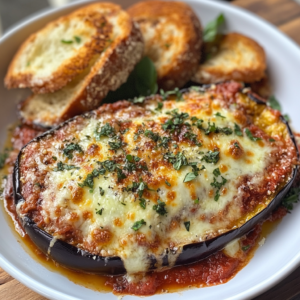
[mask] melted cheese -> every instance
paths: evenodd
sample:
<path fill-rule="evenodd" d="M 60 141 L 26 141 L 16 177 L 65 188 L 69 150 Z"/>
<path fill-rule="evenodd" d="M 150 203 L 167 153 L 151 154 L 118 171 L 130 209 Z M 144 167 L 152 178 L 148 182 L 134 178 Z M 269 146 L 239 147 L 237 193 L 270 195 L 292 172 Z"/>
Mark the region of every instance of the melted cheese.
<path fill-rule="evenodd" d="M 41 213 L 45 221 L 50 226 L 45 228 L 55 237 L 63 238 L 53 225 L 59 219 L 60 224 L 70 224 L 82 233 L 82 241 L 76 247 L 87 249 L 94 254 L 121 257 L 129 274 L 144 272 L 149 268 L 151 262 L 150 257 L 156 257 L 156 267 L 161 267 L 163 255 L 168 255 L 169 265 L 173 265 L 181 251 L 183 245 L 202 241 L 219 235 L 243 224 L 250 217 L 243 215 L 244 184 L 253 189 L 257 189 L 265 176 L 265 170 L 274 160 L 272 154 L 278 147 L 267 140 L 253 142 L 244 132 L 242 137 L 234 133 L 234 124 L 244 127 L 235 119 L 236 106 L 226 104 L 223 99 L 211 99 L 193 92 L 185 97 L 185 101 L 164 101 L 162 111 L 156 110 L 157 104 L 155 99 L 147 102 L 144 115 L 130 115 L 132 106 L 111 116 L 103 115 L 87 119 L 84 127 L 72 136 L 84 153 L 73 151 L 73 159 L 67 158 L 63 151 L 67 142 L 59 142 L 53 138 L 47 149 L 57 159 L 56 163 L 44 165 L 39 155 L 35 159 L 40 169 L 47 172 L 44 183 L 46 187 L 41 193 Z M 150 130 L 162 137 L 172 137 L 170 131 L 162 129 L 162 125 L 171 118 L 170 111 L 175 109 L 190 115 L 183 121 L 193 125 L 192 116 L 203 120 L 203 128 L 207 128 L 209 122 L 220 128 L 232 128 L 232 134 L 217 133 L 205 134 L 203 130 L 193 126 L 189 127 L 202 145 L 193 145 L 189 141 L 172 138 L 167 148 L 160 146 L 144 133 L 138 134 L 138 129 Z M 115 170 L 93 178 L 93 188 L 80 186 L 92 171 L 99 168 L 99 163 L 108 160 L 117 160 L 119 167 L 127 177 L 119 181 Z M 192 166 L 182 166 L 178 171 L 164 157 L 167 152 L 175 154 L 179 152 L 184 154 L 188 162 L 196 162 L 198 168 L 204 167 L 192 181 L 184 182 L 185 174 L 193 172 Z M 94 133 L 113 120 L 120 123 L 114 123 L 116 131 L 122 138 L 123 146 L 116 151 L 110 150 L 109 143 L 116 139 L 102 135 L 99 141 Z M 139 157 L 139 162 L 147 165 L 148 170 L 134 170 L 128 173 L 124 172 L 125 158 L 128 154 Z M 221 158 L 215 163 L 207 163 L 204 159 L 205 154 L 218 148 Z M 149 187 L 144 189 L 141 197 L 134 191 L 127 188 L 140 180 L 147 183 Z M 216 180 L 221 183 L 222 177 L 227 180 L 219 190 L 219 199 L 214 199 L 217 189 L 210 184 Z M 79 168 L 60 171 L 54 169 L 59 161 Z M 158 204 L 158 199 L 165 203 L 166 214 L 162 215 L 152 208 Z M 232 156 L 229 150 L 232 145 L 243 149 L 242 155 L 237 158 Z M 118 133 L 118 124 L 130 122 L 127 132 Z M 262 199 L 260 209 L 264 207 L 263 203 L 278 191 L 274 189 Z M 237 243 L 233 242 L 229 251 L 233 256 L 237 250 Z M 143 223 L 138 230 L 132 229 L 134 223 L 143 220 Z M 92 156 L 89 152 L 95 144 L 98 148 Z M 146 209 L 140 205 L 140 198 L 145 199 Z M 222 175 L 213 174 L 218 167 Z M 29 175 L 25 174 L 23 180 L 30 180 Z M 100 193 L 101 188 L 105 193 Z"/>

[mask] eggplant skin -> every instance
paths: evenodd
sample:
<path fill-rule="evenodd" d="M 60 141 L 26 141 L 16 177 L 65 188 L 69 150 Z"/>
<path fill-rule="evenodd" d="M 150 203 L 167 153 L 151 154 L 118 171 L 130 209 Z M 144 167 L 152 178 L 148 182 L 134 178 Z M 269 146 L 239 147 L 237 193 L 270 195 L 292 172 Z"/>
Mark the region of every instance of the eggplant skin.
<path fill-rule="evenodd" d="M 27 216 L 19 217 L 25 230 L 31 239 L 42 252 L 58 263 L 68 268 L 80 271 L 104 275 L 122 275 L 127 272 L 120 257 L 114 256 L 108 257 L 95 255 L 71 245 L 61 240 L 56 240 L 50 234 L 39 228 L 35 222 Z M 291 187 L 298 171 L 298 166 L 294 166 L 290 179 L 264 210 L 240 227 L 225 233 L 219 236 L 202 242 L 185 245 L 176 260 L 174 266 L 190 264 L 205 258 L 217 251 L 221 250 L 228 243 L 234 239 L 241 237 L 253 229 L 255 225 L 268 217 L 271 213 L 281 202 Z M 21 195 L 20 175 L 20 171 L 19 167 L 22 151 L 21 149 L 15 164 L 13 176 L 14 197 L 15 205 L 26 200 Z M 38 141 L 47 135 L 52 134 L 58 129 L 64 126 L 73 120 L 73 118 L 50 130 L 39 136 L 23 147 L 23 150 L 28 144 Z M 294 136 L 288 124 L 282 116 L 281 120 L 287 128 L 290 137 L 296 149 L 299 160 L 299 153 Z M 256 95 L 248 91 L 248 96 L 256 103 L 265 105 L 267 104 L 255 96 Z M 150 270 L 156 268 L 156 259 L 153 257 L 149 257 L 150 261 Z M 169 266 L 167 254 L 163 259 L 163 266 Z M 183 94 L 190 89 L 184 89 Z"/>

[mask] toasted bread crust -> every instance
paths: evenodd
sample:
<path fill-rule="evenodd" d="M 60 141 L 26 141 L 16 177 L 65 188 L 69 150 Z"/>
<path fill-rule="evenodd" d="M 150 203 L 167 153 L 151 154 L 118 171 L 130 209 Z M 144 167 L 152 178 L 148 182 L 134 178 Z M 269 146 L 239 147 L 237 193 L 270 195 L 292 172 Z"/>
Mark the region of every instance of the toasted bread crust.
<path fill-rule="evenodd" d="M 197 66 L 200 60 L 201 52 L 200 50 L 202 42 L 201 24 L 198 18 L 191 8 L 186 4 L 181 2 L 151 1 L 147 1 L 138 3 L 129 8 L 127 11 L 140 26 L 145 40 L 145 49 L 144 54 L 152 59 L 155 65 L 158 75 L 158 83 L 161 88 L 166 89 L 172 89 L 176 87 L 182 87 L 191 77 L 197 71 Z"/>
<path fill-rule="evenodd" d="M 52 94 L 36 95 L 32 95 L 23 102 L 20 107 L 20 115 L 24 123 L 44 127 L 51 127 L 73 116 L 97 108 L 109 91 L 115 90 L 126 81 L 129 74 L 133 69 L 135 65 L 142 57 L 144 46 L 142 35 L 137 24 L 133 22 L 129 15 L 118 6 L 118 10 L 113 11 L 110 15 L 106 16 L 108 23 L 110 18 L 114 19 L 118 18 L 118 25 L 123 31 L 116 35 L 112 42 L 107 44 L 107 48 L 90 68 L 83 72 L 88 75 L 83 76 L 80 74 L 64 88 Z M 51 108 L 51 99 L 71 86 L 75 84 L 76 88 L 61 111 L 53 113 L 51 109 L 47 109 L 47 105 Z M 42 110 L 36 108 L 36 102 L 46 104 Z M 98 4 L 91 4 L 88 9 L 96 10 Z"/>
<path fill-rule="evenodd" d="M 200 65 L 197 72 L 194 75 L 192 79 L 194 82 L 207 84 L 230 80 L 240 81 L 249 83 L 258 81 L 264 77 L 266 68 L 266 56 L 263 48 L 254 40 L 238 33 L 229 33 L 222 37 L 219 43 L 217 53 Z"/>
<path fill-rule="evenodd" d="M 34 93 L 46 93 L 53 92 L 60 89 L 73 79 L 77 75 L 87 68 L 92 58 L 103 51 L 109 38 L 112 29 L 110 24 L 106 22 L 105 15 L 94 11 L 93 7 L 84 7 L 66 16 L 64 16 L 50 23 L 45 27 L 39 31 L 33 34 L 25 41 L 16 54 L 9 67 L 5 80 L 5 85 L 9 88 L 31 88 Z M 91 40 L 83 44 L 80 48 L 76 50 L 74 55 L 62 63 L 50 76 L 43 78 L 36 75 L 34 69 L 30 70 L 30 66 L 25 72 L 18 72 L 17 69 L 20 60 L 26 51 L 33 45 L 35 40 L 40 36 L 48 36 L 54 28 L 63 25 L 68 26 L 72 20 L 77 20 L 84 20 L 85 26 L 93 29 L 94 33 L 92 37 L 90 37 Z M 110 12 L 121 8 L 116 4 L 106 3 L 92 5 L 96 8 Z M 66 45 L 66 52 L 71 45 Z"/>

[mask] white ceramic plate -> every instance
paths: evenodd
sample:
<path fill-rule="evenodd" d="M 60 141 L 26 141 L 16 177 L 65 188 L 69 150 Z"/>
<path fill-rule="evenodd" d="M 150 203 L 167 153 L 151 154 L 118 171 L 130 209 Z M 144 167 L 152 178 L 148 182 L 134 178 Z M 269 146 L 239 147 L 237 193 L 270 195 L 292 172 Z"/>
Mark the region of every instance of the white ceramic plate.
<path fill-rule="evenodd" d="M 250 299 L 268 289 L 281 280 L 296 268 L 300 262 L 300 236 L 298 232 L 300 225 L 300 206 L 297 206 L 289 216 L 285 217 L 278 228 L 269 235 L 264 246 L 258 249 L 250 263 L 233 279 L 225 284 L 207 288 L 190 290 L 181 293 L 158 295 L 151 297 L 156 300 L 197 299 L 205 300 L 236 299 Z M 226 18 L 228 31 L 240 32 L 255 39 L 263 46 L 267 53 L 269 69 L 276 96 L 280 100 L 285 112 L 289 114 L 293 121 L 294 128 L 300 131 L 300 120 L 299 116 L 300 106 L 299 92 L 300 64 L 300 50 L 297 45 L 277 30 L 276 28 L 250 13 L 231 5 L 217 1 L 189 0 L 188 2 L 199 16 L 203 24 L 215 18 L 219 13 L 223 12 Z M 31 258 L 17 241 L 16 236 L 7 224 L 4 210 L 0 209 L 0 266 L 18 280 L 32 289 L 46 297 L 53 300 L 80 299 L 117 299 L 113 294 L 101 294 L 75 284 L 61 275 L 50 271 Z M 16 103 L 23 98 L 26 92 L 22 91 L 7 91 L 3 85 L 3 79 L 9 63 L 17 48 L 29 34 L 37 30 L 51 20 L 69 12 L 82 5 L 81 1 L 60 9 L 42 13 L 20 24 L 5 35 L 0 41 L 0 126 L 1 130 L 0 137 L 2 146 L 6 135 L 6 126 L 16 120 Z M 137 299 L 132 296 L 127 296 L 126 299 Z"/>

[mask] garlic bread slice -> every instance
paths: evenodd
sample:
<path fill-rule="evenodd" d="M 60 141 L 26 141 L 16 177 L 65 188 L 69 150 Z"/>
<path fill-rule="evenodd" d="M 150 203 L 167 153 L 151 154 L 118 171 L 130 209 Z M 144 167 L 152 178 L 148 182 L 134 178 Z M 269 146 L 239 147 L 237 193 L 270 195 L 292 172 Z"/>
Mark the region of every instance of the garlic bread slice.
<path fill-rule="evenodd" d="M 28 124 L 33 124 L 45 127 L 51 127 L 67 119 L 76 115 L 96 108 L 106 96 L 109 91 L 115 90 L 126 81 L 129 74 L 133 69 L 135 65 L 142 57 L 144 44 L 141 33 L 137 25 L 132 20 L 128 13 L 124 11 L 117 5 L 109 3 L 97 3 L 89 6 L 84 9 L 100 14 L 105 17 L 105 23 L 103 27 L 109 27 L 111 31 L 106 38 L 104 47 L 99 54 L 95 55 L 85 70 L 79 74 L 63 88 L 52 93 L 40 94 L 34 94 L 24 101 L 20 106 L 20 114 L 23 121 Z"/>
<path fill-rule="evenodd" d="M 193 76 L 192 81 L 204 84 L 214 83 L 229 80 L 234 80 L 249 83 L 261 80 L 265 76 L 266 64 L 266 56 L 264 50 L 257 42 L 250 38 L 238 33 L 230 33 L 219 37 L 217 41 L 206 54 L 206 58 L 203 63 L 199 64 L 197 72 Z M 209 47 L 205 47 L 206 50 Z"/>
<path fill-rule="evenodd" d="M 144 1 L 136 4 L 129 8 L 127 11 L 140 26 L 144 38 L 145 44 L 144 55 L 148 56 L 154 63 L 157 71 L 158 79 L 158 85 L 164 89 L 172 89 L 176 87 L 182 87 L 192 76 L 195 72 L 200 61 L 202 37 L 200 21 L 191 8 L 186 4 L 182 2 L 152 1 Z"/>

